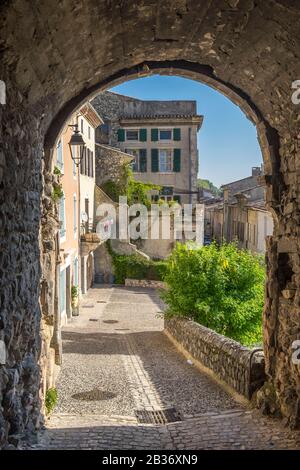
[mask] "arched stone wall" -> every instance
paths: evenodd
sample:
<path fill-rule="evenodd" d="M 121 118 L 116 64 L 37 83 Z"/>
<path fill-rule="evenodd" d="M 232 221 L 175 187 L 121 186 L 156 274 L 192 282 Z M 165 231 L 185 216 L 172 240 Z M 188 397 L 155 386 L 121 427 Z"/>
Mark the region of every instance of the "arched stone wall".
<path fill-rule="evenodd" d="M 292 82 L 300 77 L 300 8 L 296 0 L 167 0 L 163 3 L 156 0 L 77 1 L 71 0 L 5 0 L 0 6 L 0 79 L 6 82 L 7 105 L 0 105 L 0 235 L 0 306 L 1 310 L 0 337 L 6 348 L 5 364 L 0 366 L 0 444 L 4 443 L 9 435 L 18 434 L 34 428 L 38 422 L 39 406 L 40 306 L 40 285 L 43 293 L 43 314 L 50 326 L 53 321 L 54 299 L 50 294 L 53 287 L 47 273 L 55 269 L 51 255 L 51 236 L 42 244 L 38 236 L 52 213 L 51 203 L 47 194 L 51 181 L 47 180 L 42 193 L 42 169 L 47 161 L 43 152 L 44 141 L 48 152 L 58 130 L 69 112 L 94 91 L 112 81 L 148 74 L 153 64 L 176 68 L 187 73 L 202 74 L 202 80 L 233 96 L 257 125 L 266 166 L 267 199 L 277 217 L 275 233 L 269 241 L 268 260 L 268 277 L 264 318 L 265 349 L 268 374 L 283 415 L 294 425 L 298 424 L 300 389 L 299 367 L 291 362 L 293 340 L 300 337 L 300 293 L 299 194 L 300 159 L 299 108 L 291 102 Z M 57 130 L 53 122 L 54 118 L 58 119 Z M 266 409 L 271 407 L 264 401 Z"/>

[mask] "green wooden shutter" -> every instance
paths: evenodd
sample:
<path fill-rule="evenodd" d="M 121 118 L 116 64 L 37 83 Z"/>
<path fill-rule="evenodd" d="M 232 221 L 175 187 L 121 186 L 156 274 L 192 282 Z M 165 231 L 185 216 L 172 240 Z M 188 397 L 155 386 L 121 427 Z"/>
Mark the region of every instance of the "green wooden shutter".
<path fill-rule="evenodd" d="M 140 172 L 147 172 L 147 150 L 145 149 L 140 149 L 139 155 L 140 161 Z"/>
<path fill-rule="evenodd" d="M 156 142 L 158 141 L 158 129 L 156 128 L 152 128 L 151 131 L 151 141 Z"/>
<path fill-rule="evenodd" d="M 118 141 L 120 142 L 124 142 L 125 140 L 125 130 L 121 128 L 119 128 L 117 132 L 118 136 Z"/>
<path fill-rule="evenodd" d="M 139 129 L 139 141 L 144 142 L 148 141 L 147 140 L 147 129 L 141 128 L 143 129 Z"/>
<path fill-rule="evenodd" d="M 176 172 L 180 172 L 181 170 L 181 149 L 174 149 L 173 160 L 173 171 Z"/>
<path fill-rule="evenodd" d="M 176 141 L 180 141 L 181 139 L 181 129 L 179 128 L 174 128 L 173 131 L 173 140 Z"/>
<path fill-rule="evenodd" d="M 154 172 L 158 172 L 159 170 L 158 150 L 159 149 L 151 149 L 151 171 Z"/>

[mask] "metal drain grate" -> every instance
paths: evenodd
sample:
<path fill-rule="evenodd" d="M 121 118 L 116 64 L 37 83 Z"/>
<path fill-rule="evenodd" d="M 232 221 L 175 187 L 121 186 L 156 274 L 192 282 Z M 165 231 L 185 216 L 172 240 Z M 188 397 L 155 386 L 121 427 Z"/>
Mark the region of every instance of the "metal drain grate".
<path fill-rule="evenodd" d="M 90 304 L 91 305 L 82 305 L 81 308 L 94 308 L 94 305 Z"/>
<path fill-rule="evenodd" d="M 114 324 L 119 322 L 116 320 L 103 320 L 103 323 L 110 324 Z"/>
<path fill-rule="evenodd" d="M 97 303 L 107 303 L 107 301 L 106 301 L 100 300 L 102 301 L 97 301 Z"/>
<path fill-rule="evenodd" d="M 174 408 L 168 408 L 166 409 L 152 411 L 146 410 L 135 410 L 135 414 L 138 421 L 138 423 L 147 424 L 164 424 L 171 423 L 183 420 L 179 412 Z"/>
<path fill-rule="evenodd" d="M 94 322 L 98 322 L 99 320 L 95 318 L 90 318 L 89 321 Z"/>

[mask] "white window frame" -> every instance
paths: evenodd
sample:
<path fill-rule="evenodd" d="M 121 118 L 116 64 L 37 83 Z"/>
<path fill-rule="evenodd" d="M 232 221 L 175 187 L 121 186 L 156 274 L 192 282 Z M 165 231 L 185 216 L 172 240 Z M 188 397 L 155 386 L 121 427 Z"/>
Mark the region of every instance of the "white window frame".
<path fill-rule="evenodd" d="M 159 173 L 172 173 L 173 171 L 173 156 L 172 149 L 158 149 L 159 157 Z M 168 158 L 169 156 L 170 160 L 170 167 L 171 169 L 162 169 L 161 159 L 163 151 L 164 152 L 166 153 L 166 157 L 165 166 L 167 168 Z"/>
<path fill-rule="evenodd" d="M 66 318 L 66 306 L 67 308 L 66 301 L 66 266 L 62 266 L 60 269 L 59 286 L 59 309 L 61 318 L 62 320 L 65 316 Z M 64 298 L 63 307 L 64 307 L 62 310 L 62 288 L 61 290 L 62 284 L 62 279 L 64 283 Z"/>
<path fill-rule="evenodd" d="M 139 173 L 140 171 L 140 148 L 134 148 L 130 149 L 126 148 L 125 151 L 125 153 L 127 153 L 133 157 L 136 163 L 136 166 L 137 170 L 133 172 L 135 173 Z M 136 155 L 132 153 L 132 152 L 136 152 Z"/>
<path fill-rule="evenodd" d="M 158 128 L 158 138 L 160 142 L 171 142 L 172 140 L 172 129 L 170 128 Z M 170 132 L 170 138 L 168 139 L 162 139 L 160 135 L 161 131 L 166 131 Z"/>
<path fill-rule="evenodd" d="M 129 142 L 138 142 L 139 140 L 139 129 L 135 129 L 134 127 L 134 129 L 130 128 L 131 129 L 125 129 L 125 140 Z M 135 139 L 128 139 L 127 135 L 128 133 L 129 132 L 136 132 L 137 134 L 137 138 Z"/>
<path fill-rule="evenodd" d="M 63 145 L 63 136 L 61 136 L 58 141 L 56 147 L 56 164 L 63 175 L 64 172 L 64 162 Z M 59 146 L 61 149 L 61 160 L 58 159 L 59 150 Z"/>

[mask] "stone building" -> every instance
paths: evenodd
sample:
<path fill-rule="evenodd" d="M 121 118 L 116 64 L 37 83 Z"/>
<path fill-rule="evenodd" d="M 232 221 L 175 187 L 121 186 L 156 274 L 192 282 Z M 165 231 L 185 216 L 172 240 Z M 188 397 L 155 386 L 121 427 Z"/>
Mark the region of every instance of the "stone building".
<path fill-rule="evenodd" d="M 196 101 L 145 101 L 109 92 L 97 96 L 92 103 L 104 119 L 105 123 L 97 132 L 98 140 L 119 148 L 123 151 L 132 155 L 134 159 L 132 167 L 136 180 L 161 186 L 161 191 L 152 191 L 152 200 L 163 199 L 167 201 L 175 200 L 181 203 L 188 203 L 197 202 L 197 185 L 198 163 L 197 134 L 202 125 L 203 117 L 197 114 Z"/>
<path fill-rule="evenodd" d="M 266 237 L 272 235 L 273 231 L 273 218 L 270 212 L 266 209 L 265 198 L 265 188 L 260 182 L 259 177 L 262 176 L 262 169 L 254 167 L 251 176 L 222 186 L 223 194 L 223 199 L 216 202 L 213 200 L 208 200 L 205 206 L 205 231 L 207 237 L 220 243 L 224 240 L 230 242 L 236 240 L 238 241 L 238 246 L 258 253 L 264 253 L 266 249 Z"/>

